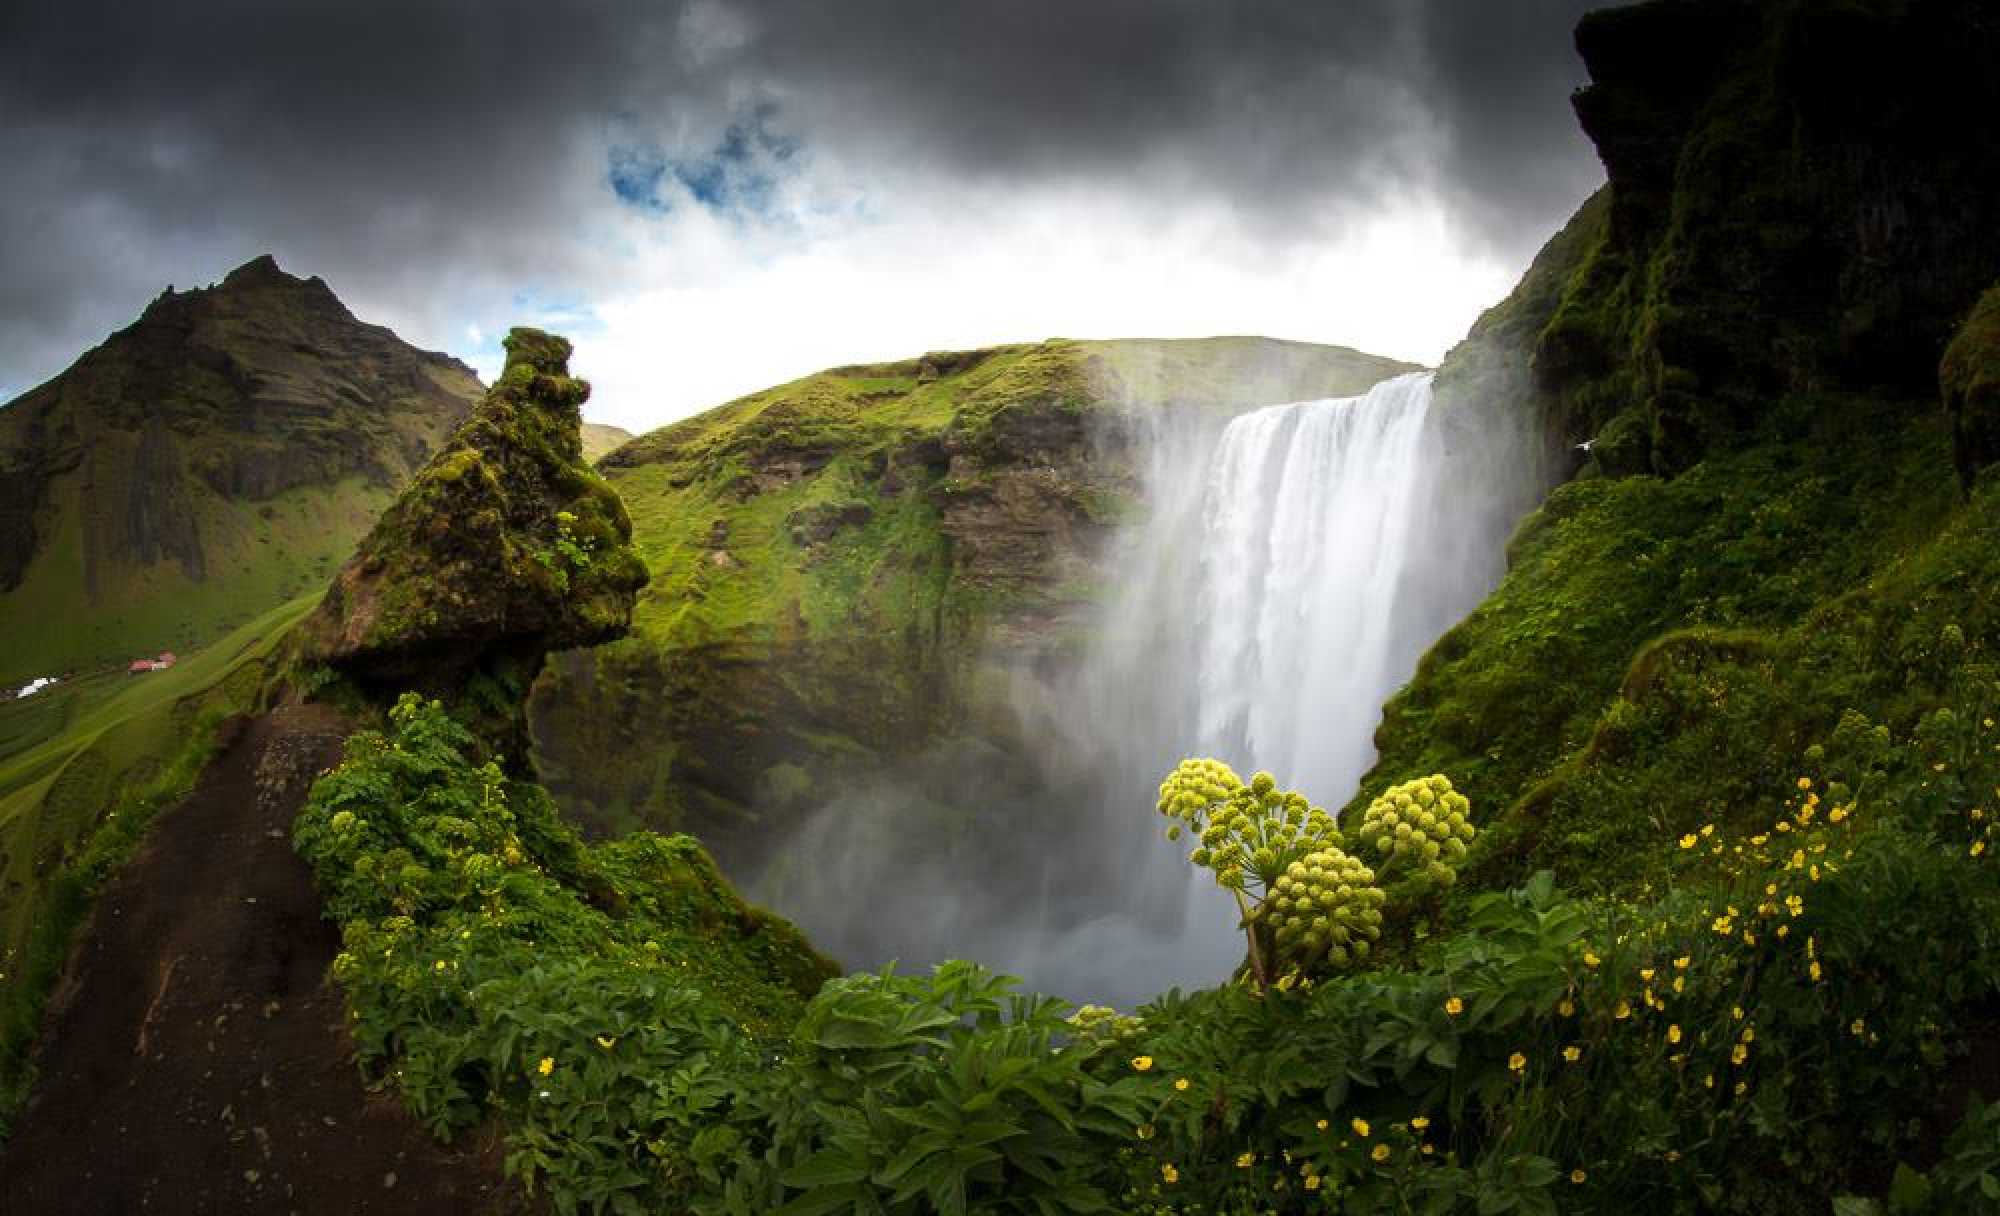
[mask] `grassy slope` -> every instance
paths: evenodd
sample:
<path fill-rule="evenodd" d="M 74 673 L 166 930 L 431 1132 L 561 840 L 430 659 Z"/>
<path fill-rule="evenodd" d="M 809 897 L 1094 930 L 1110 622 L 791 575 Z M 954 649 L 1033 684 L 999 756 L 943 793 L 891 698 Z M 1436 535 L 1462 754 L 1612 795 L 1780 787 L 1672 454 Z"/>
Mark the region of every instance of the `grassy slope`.
<path fill-rule="evenodd" d="M 63 859 L 79 852 L 122 794 L 160 774 L 190 740 L 190 728 L 198 716 L 247 708 L 262 670 L 257 666 L 281 637 L 318 599 L 312 594 L 270 610 L 166 671 L 95 682 L 68 704 L 36 698 L 0 704 L 0 732 L 19 731 L 21 718 L 49 713 L 55 705 L 67 716 L 60 730 L 0 764 L 0 945 L 10 959 L 26 940 L 34 922 L 40 892 Z"/>
<path fill-rule="evenodd" d="M 633 439 L 633 435 L 624 429 L 608 424 L 586 422 L 582 424 L 581 433 L 585 463 L 594 464 L 598 459 Z"/>
<path fill-rule="evenodd" d="M 752 395 L 639 438 L 602 462 L 633 518 L 635 544 L 652 574 L 627 641 L 552 663 L 534 697 L 539 767 L 568 805 L 600 828 L 746 825 L 835 769 L 858 769 L 964 723 L 978 638 L 995 632 L 1024 647 L 1058 644 L 1075 613 L 1096 592 L 1090 560 L 1096 537 L 1129 507 L 1134 478 L 1117 450 L 1093 451 L 1091 433 L 1119 410 L 1183 406 L 1233 411 L 1278 401 L 1355 393 L 1410 366 L 1339 348 L 1248 338 L 1180 341 L 1051 342 L 829 370 Z"/>
<path fill-rule="evenodd" d="M 207 563 L 203 578 L 194 579 L 173 562 L 147 563 L 122 571 L 115 585 L 92 600 L 85 590 L 85 531 L 91 493 L 79 478 L 63 478 L 51 489 L 51 509 L 57 528 L 17 589 L 0 597 L 0 631 L 11 643 L 0 661 L 0 685 L 12 686 L 37 676 L 123 668 L 128 660 L 168 650 L 183 651 L 204 645 L 277 605 L 322 585 L 393 496 L 391 489 L 351 476 L 331 485 L 292 488 L 266 503 L 242 502 L 203 492 L 198 507 Z"/>

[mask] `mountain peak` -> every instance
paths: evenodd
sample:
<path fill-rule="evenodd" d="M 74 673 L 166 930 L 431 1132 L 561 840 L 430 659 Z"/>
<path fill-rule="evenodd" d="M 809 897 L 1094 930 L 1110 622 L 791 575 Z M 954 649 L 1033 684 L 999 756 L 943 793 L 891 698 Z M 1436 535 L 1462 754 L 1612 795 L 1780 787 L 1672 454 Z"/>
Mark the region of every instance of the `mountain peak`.
<path fill-rule="evenodd" d="M 273 254 L 265 253 L 247 261 L 230 272 L 223 281 L 223 286 L 236 286 L 259 281 L 290 280 L 294 278 L 282 271 Z"/>

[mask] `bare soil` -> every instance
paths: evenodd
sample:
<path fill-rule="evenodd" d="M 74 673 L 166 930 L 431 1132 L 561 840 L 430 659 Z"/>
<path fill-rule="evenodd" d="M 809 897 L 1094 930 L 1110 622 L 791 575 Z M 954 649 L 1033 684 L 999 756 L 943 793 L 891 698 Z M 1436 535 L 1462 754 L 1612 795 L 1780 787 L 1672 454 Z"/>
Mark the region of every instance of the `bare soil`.
<path fill-rule="evenodd" d="M 534 1208 L 500 1170 L 501 1150 L 492 1135 L 444 1147 L 410 1119 L 393 1096 L 368 1092 L 355 1066 L 340 995 L 326 975 L 339 938 L 322 916 L 309 870 L 291 849 L 289 829 L 313 777 L 337 762 L 348 724 L 323 706 L 293 706 L 237 724 L 187 800 L 161 815 L 142 850 L 103 892 L 54 999 L 44 1028 L 36 1089 L 0 1159 L 0 1212 L 11 1214 L 236 1213 L 514 1213 Z"/>

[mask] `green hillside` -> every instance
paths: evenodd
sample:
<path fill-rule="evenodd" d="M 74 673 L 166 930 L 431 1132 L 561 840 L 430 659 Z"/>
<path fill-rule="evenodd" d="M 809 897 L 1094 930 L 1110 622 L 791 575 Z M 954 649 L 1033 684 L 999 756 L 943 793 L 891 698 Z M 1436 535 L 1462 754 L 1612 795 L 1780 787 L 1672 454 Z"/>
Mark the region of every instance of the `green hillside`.
<path fill-rule="evenodd" d="M 199 647 L 322 583 L 396 491 L 469 407 L 480 387 L 470 370 L 451 358 L 415 350 L 384 329 L 355 320 L 319 279 L 293 279 L 266 256 L 240 267 L 214 288 L 163 293 L 140 318 L 50 381 L 0 409 L 0 638 L 0 688 L 46 675 L 78 675 L 140 656 Z"/>
<path fill-rule="evenodd" d="M 1129 432 L 1136 412 L 1183 406 L 1233 412 L 1269 403 L 1357 393 L 1412 366 L 1342 348 L 1250 337 L 1176 341 L 1049 342 L 838 368 L 764 391 L 642 436 L 603 459 L 600 469 L 625 500 L 652 583 L 641 595 L 630 639 L 586 653 L 557 656 L 537 684 L 530 704 L 540 772 L 570 811 L 598 831 L 644 826 L 696 830 L 727 862 L 741 860 L 769 836 L 757 813 L 787 814 L 811 784 L 873 770 L 979 718 L 982 642 L 995 639 L 1006 662 L 1074 643 L 1099 584 L 1097 547 L 1130 507 L 1137 484 Z"/>

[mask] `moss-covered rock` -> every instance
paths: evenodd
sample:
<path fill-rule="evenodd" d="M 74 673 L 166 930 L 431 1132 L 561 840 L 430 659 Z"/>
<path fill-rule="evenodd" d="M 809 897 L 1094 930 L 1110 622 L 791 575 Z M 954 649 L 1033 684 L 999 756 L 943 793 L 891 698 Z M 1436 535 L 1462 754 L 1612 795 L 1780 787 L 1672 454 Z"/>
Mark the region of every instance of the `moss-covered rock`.
<path fill-rule="evenodd" d="M 324 664 L 377 694 L 412 688 L 458 700 L 468 697 L 489 705 L 496 717 L 512 719 L 524 688 L 547 651 L 603 643 L 624 633 L 647 572 L 630 546 L 631 524 L 617 493 L 582 461 L 579 409 L 589 385 L 567 374 L 568 341 L 536 330 L 514 329 L 506 339 L 506 370 L 471 416 L 376 524 L 298 632 L 298 654 L 306 664 Z"/>
<path fill-rule="evenodd" d="M 1969 488 L 1980 470 L 2000 459 L 2000 284 L 1984 293 L 1946 350 L 1940 366 L 1939 379 L 1947 415 L 1951 423 L 1955 458 L 1961 482 Z"/>
<path fill-rule="evenodd" d="M 1576 98 L 1577 113 L 1602 154 L 1610 180 L 1609 227 L 1538 342 L 1537 365 L 1575 441 L 1602 435 L 1618 466 L 1676 472 L 1741 436 L 1774 397 L 1790 391 L 1885 387 L 1905 402 L 1930 380 L 1940 350 L 1968 306 L 2000 269 L 2000 130 L 1971 116 L 2000 111 L 2000 21 L 1973 0 L 1790 0 L 1762 5 L 1720 0 L 1672 0 L 1593 12 L 1578 26 L 1577 44 L 1593 80 Z"/>

